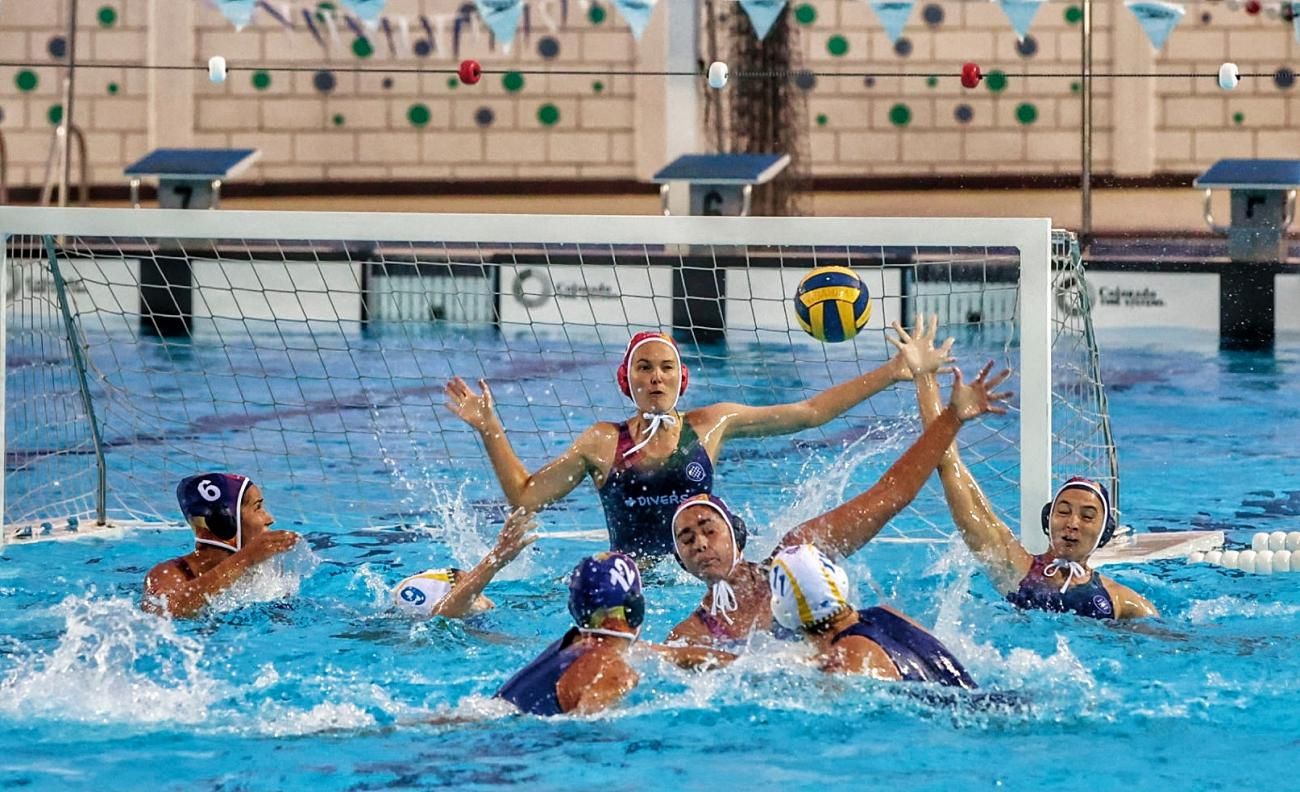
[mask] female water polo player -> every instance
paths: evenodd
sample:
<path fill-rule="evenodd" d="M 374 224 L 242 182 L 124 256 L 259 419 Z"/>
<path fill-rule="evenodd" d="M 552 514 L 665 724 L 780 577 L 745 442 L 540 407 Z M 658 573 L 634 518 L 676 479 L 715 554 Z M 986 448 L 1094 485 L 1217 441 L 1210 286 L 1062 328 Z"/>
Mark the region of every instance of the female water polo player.
<path fill-rule="evenodd" d="M 675 553 L 684 570 L 711 586 L 698 609 L 670 632 L 669 640 L 704 646 L 741 640 L 755 630 L 770 630 L 772 623 L 768 562 L 761 564 L 745 561 L 742 554 L 746 538 L 745 524 L 715 495 L 699 495 L 682 502 L 674 515 L 672 524 Z M 1011 394 L 991 392 L 1009 375 L 1006 371 L 988 380 L 989 364 L 969 386 L 956 371 L 950 404 L 872 488 L 835 508 L 794 528 L 778 544 L 778 548 L 811 543 L 844 557 L 850 555 L 876 536 L 886 523 L 913 500 L 964 423 L 986 413 L 1005 413 L 1000 404 Z M 937 369 L 948 360 L 947 349 L 925 351 L 930 369 Z"/>
<path fill-rule="evenodd" d="M 590 476 L 600 495 L 605 513 L 611 548 L 649 559 L 671 553 L 673 544 L 669 519 L 682 498 L 711 491 L 715 463 L 726 439 L 787 434 L 822 425 L 895 382 L 911 378 L 910 371 L 897 357 L 864 375 L 832 387 L 802 402 L 760 407 L 724 402 L 681 413 L 676 408 L 689 383 L 689 372 L 682 363 L 676 343 L 666 333 L 636 333 L 627 346 L 615 378 L 620 388 L 635 404 L 636 414 L 623 423 L 598 422 L 582 433 L 567 451 L 532 474 L 526 469 L 513 450 L 500 421 L 487 383 L 480 379 L 478 394 L 457 376 L 445 388 L 450 410 L 479 432 L 509 504 L 536 510 L 569 494 L 584 477 Z"/>
<path fill-rule="evenodd" d="M 1152 603 L 1131 589 L 1088 568 L 1088 558 L 1111 539 L 1117 522 L 1106 486 L 1078 476 L 1065 482 L 1041 512 L 1042 529 L 1049 537 L 1048 552 L 1032 556 L 997 515 L 968 468 L 963 463 L 954 442 L 938 466 L 947 504 L 957 527 L 972 553 L 983 563 L 998 591 L 1017 607 L 1070 613 L 1098 619 L 1125 619 L 1159 615 Z M 938 418 L 940 403 L 936 376 L 927 369 L 927 349 L 932 349 L 938 321 L 933 318 L 927 331 L 918 316 L 915 338 L 910 338 L 896 322 L 894 327 L 904 342 L 899 351 L 914 372 L 922 417 L 927 425 Z"/>
<path fill-rule="evenodd" d="M 195 549 L 186 555 L 158 564 L 146 575 L 142 605 L 146 611 L 180 617 L 194 615 L 207 605 L 210 598 L 227 589 L 260 562 L 292 548 L 299 536 L 293 532 L 268 530 L 275 520 L 265 508 L 262 492 L 245 476 L 223 473 L 207 473 L 183 479 L 177 487 L 177 497 L 183 514 L 194 532 Z"/>
<path fill-rule="evenodd" d="M 482 594 L 488 583 L 526 548 L 537 539 L 534 515 L 522 508 L 514 510 L 506 519 L 494 546 L 477 565 L 467 572 L 453 568 L 433 569 L 405 578 L 393 589 L 393 605 L 403 614 L 421 618 L 440 616 L 448 618 L 463 618 L 481 613 L 494 608 L 494 603 Z"/>
<path fill-rule="evenodd" d="M 770 561 L 771 610 L 777 622 L 786 629 L 800 633 L 817 649 L 816 661 L 825 671 L 864 674 L 883 680 L 938 683 L 947 686 L 975 689 L 977 685 L 954 655 L 933 635 L 895 610 L 880 606 L 858 610 L 849 601 L 849 582 L 844 570 L 812 545 L 807 544 L 779 549 Z"/>

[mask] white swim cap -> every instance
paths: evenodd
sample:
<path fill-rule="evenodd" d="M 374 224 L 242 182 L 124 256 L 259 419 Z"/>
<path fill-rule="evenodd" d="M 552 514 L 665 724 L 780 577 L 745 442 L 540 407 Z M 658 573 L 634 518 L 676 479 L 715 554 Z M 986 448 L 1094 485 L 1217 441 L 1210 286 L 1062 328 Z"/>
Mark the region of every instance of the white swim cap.
<path fill-rule="evenodd" d="M 443 568 L 428 570 L 404 579 L 392 590 L 393 607 L 408 615 L 427 618 L 432 615 L 435 608 L 452 590 L 459 570 Z"/>
<path fill-rule="evenodd" d="M 813 545 L 805 544 L 780 549 L 772 559 L 769 576 L 771 594 L 771 610 L 778 623 L 789 630 L 808 630 L 816 628 L 853 607 L 849 600 L 849 584 L 845 571 Z"/>

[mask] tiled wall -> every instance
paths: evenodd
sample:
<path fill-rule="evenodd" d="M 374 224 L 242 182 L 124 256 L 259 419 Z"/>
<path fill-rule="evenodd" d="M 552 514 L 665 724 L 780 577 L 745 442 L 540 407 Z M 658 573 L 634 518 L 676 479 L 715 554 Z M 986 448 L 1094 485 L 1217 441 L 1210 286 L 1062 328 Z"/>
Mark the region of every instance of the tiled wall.
<path fill-rule="evenodd" d="M 196 0 L 155 0 L 164 11 L 192 2 L 192 40 L 168 42 L 151 33 L 150 0 L 80 0 L 78 60 L 146 63 L 152 34 L 163 59 L 180 53 L 191 64 L 224 54 L 233 70 L 227 83 L 214 85 L 197 69 L 178 106 L 151 107 L 149 74 L 127 68 L 83 69 L 78 74 L 75 120 L 85 130 L 95 184 L 122 183 L 121 167 L 155 145 L 257 146 L 263 158 L 249 178 L 280 180 L 547 178 L 635 178 L 637 87 L 656 76 L 540 74 L 543 69 L 636 70 L 644 63 L 626 26 L 608 2 L 531 0 L 528 24 L 507 55 L 476 20 L 462 22 L 458 54 L 452 51 L 458 0 L 388 0 L 385 16 L 410 20 L 414 50 L 392 51 L 382 29 L 363 43 L 343 24 L 337 40 L 320 24 L 326 47 L 317 42 L 300 16 L 315 3 L 277 0 L 272 5 L 297 11 L 292 32 L 263 11 L 252 26 L 237 33 L 213 8 Z M 1080 9 L 1068 3 L 1045 2 L 1026 41 L 1019 42 L 996 3 L 919 1 L 902 40 L 892 44 L 863 0 L 810 0 L 792 3 L 809 69 L 857 74 L 806 79 L 813 169 L 816 175 L 1023 173 L 1078 172 Z M 1117 3 L 1095 2 L 1094 70 L 1155 71 L 1203 76 L 1148 78 L 1122 109 L 1113 78 L 1095 80 L 1095 170 L 1196 171 L 1222 156 L 1296 156 L 1300 150 L 1300 110 L 1291 69 L 1300 70 L 1300 47 L 1283 21 L 1211 3 L 1188 3 L 1188 16 L 1158 56 L 1136 32 L 1137 22 Z M 5 0 L 0 6 L 0 54 L 31 66 L 0 68 L 0 125 L 8 150 L 10 185 L 41 184 L 54 124 L 61 110 L 60 79 L 65 54 L 66 0 Z M 1228 58 L 1263 77 L 1247 78 L 1233 94 L 1220 91 L 1211 75 Z M 476 86 L 459 85 L 451 73 L 465 56 L 511 74 L 489 74 Z M 978 61 L 988 76 L 981 88 L 965 91 L 953 76 L 965 61 Z M 419 16 L 443 20 L 434 48 L 425 47 Z M 1134 101 L 1154 104 L 1146 113 L 1132 111 Z M 357 73 L 355 67 L 393 70 L 387 73 Z M 901 70 L 918 76 L 884 76 Z"/>

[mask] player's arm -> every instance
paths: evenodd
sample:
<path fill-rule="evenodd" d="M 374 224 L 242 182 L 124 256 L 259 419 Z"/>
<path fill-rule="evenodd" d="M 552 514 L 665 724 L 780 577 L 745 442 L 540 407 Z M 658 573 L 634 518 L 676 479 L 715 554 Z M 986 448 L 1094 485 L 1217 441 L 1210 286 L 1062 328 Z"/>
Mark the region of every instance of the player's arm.
<path fill-rule="evenodd" d="M 1135 619 L 1151 617 L 1159 617 L 1159 613 L 1155 606 L 1147 599 L 1130 588 L 1102 575 L 1101 580 L 1115 606 L 1115 615 L 1117 619 Z"/>
<path fill-rule="evenodd" d="M 494 577 L 514 560 L 524 548 L 536 541 L 536 522 L 533 514 L 519 507 L 508 516 L 494 546 L 476 566 L 467 572 L 458 575 L 452 590 L 433 608 L 432 615 L 450 618 L 464 618 L 473 612 L 474 603 Z"/>
<path fill-rule="evenodd" d="M 267 531 L 248 543 L 239 551 L 231 554 L 215 567 L 192 579 L 188 578 L 181 570 L 179 563 L 174 559 L 155 566 L 146 577 L 142 607 L 146 612 L 177 617 L 193 616 L 205 607 L 211 598 L 226 590 L 257 564 L 276 554 L 289 550 L 298 539 L 297 534 L 287 531 Z"/>
<path fill-rule="evenodd" d="M 672 629 L 666 638 L 666 642 L 677 644 L 684 644 L 694 646 L 711 646 L 714 642 L 713 636 L 699 615 L 700 611 L 696 610 Z"/>
<path fill-rule="evenodd" d="M 617 703 L 638 684 L 639 676 L 616 650 L 605 647 L 588 652 L 579 658 L 566 670 L 557 683 L 557 695 L 562 711 L 566 713 L 589 714 L 601 711 Z"/>

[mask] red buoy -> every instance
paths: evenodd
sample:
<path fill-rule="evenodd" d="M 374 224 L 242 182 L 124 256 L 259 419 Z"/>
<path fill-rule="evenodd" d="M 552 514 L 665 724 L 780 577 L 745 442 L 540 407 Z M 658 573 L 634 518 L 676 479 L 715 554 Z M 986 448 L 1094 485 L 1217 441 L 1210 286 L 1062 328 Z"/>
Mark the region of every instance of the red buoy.
<path fill-rule="evenodd" d="M 979 65 L 972 62 L 968 62 L 963 65 L 961 71 L 961 82 L 963 86 L 968 89 L 973 89 L 979 86 L 983 76 Z"/>
<path fill-rule="evenodd" d="M 1245 8 L 1246 12 L 1250 15 L 1258 15 L 1262 9 L 1262 4 L 1257 0 L 1250 0 L 1246 3 Z"/>
<path fill-rule="evenodd" d="M 458 73 L 459 78 L 462 83 L 468 85 L 473 85 L 479 82 L 483 73 L 480 65 L 476 60 L 468 59 L 461 62 L 459 66 Z"/>

